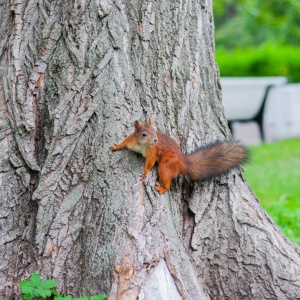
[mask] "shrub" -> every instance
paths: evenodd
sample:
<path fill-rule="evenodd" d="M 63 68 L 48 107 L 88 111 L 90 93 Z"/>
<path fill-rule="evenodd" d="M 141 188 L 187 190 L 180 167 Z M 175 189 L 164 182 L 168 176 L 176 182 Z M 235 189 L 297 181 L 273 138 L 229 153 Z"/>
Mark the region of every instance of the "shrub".
<path fill-rule="evenodd" d="M 216 59 L 220 69 L 221 76 L 284 76 L 288 78 L 290 82 L 300 82 L 300 47 L 295 47 L 287 45 L 283 46 L 267 43 L 257 48 L 237 48 L 233 50 L 226 50 L 222 48 L 217 49 L 216 54 Z"/>

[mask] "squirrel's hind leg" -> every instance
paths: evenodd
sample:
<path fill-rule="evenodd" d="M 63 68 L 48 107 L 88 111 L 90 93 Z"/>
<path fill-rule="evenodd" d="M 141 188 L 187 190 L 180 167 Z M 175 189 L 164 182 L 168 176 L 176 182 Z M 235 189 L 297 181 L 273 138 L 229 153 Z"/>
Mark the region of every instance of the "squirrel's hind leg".
<path fill-rule="evenodd" d="M 171 182 L 173 177 L 173 174 L 172 169 L 171 169 L 169 164 L 167 163 L 160 162 L 160 163 L 158 166 L 159 182 L 157 182 L 156 187 L 156 189 L 160 194 L 161 195 L 170 189 Z"/>
<path fill-rule="evenodd" d="M 170 189 L 170 185 L 171 181 L 170 182 L 163 184 L 162 182 L 162 186 L 159 182 L 156 183 L 156 187 L 155 188 L 160 194 L 161 195 Z"/>

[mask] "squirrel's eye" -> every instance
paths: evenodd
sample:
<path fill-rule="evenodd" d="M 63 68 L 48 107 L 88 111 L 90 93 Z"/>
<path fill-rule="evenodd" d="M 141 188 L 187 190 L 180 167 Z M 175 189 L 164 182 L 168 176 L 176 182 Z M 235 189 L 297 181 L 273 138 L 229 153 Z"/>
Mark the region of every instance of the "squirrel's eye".
<path fill-rule="evenodd" d="M 145 133 L 144 131 L 142 134 L 143 137 L 146 137 L 147 135 L 146 131 Z"/>

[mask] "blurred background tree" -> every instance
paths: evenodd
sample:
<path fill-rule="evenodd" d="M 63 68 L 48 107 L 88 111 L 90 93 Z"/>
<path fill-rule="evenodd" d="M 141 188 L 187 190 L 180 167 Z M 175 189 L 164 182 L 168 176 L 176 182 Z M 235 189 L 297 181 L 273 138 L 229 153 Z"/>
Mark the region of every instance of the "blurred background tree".
<path fill-rule="evenodd" d="M 291 82 L 300 82 L 300 0 L 218 0 L 213 2 L 214 8 L 216 51 L 216 56 L 221 72 L 221 76 L 287 76 Z"/>

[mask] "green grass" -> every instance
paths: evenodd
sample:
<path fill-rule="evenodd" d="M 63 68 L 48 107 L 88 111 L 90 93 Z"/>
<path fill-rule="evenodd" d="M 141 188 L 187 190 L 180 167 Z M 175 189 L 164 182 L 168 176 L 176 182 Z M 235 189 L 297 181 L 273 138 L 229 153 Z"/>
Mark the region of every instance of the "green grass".
<path fill-rule="evenodd" d="M 289 239 L 300 245 L 300 140 L 288 140 L 270 144 L 266 144 L 250 147 L 252 160 L 245 167 L 245 177 L 260 201 L 263 207 L 278 225 Z"/>

